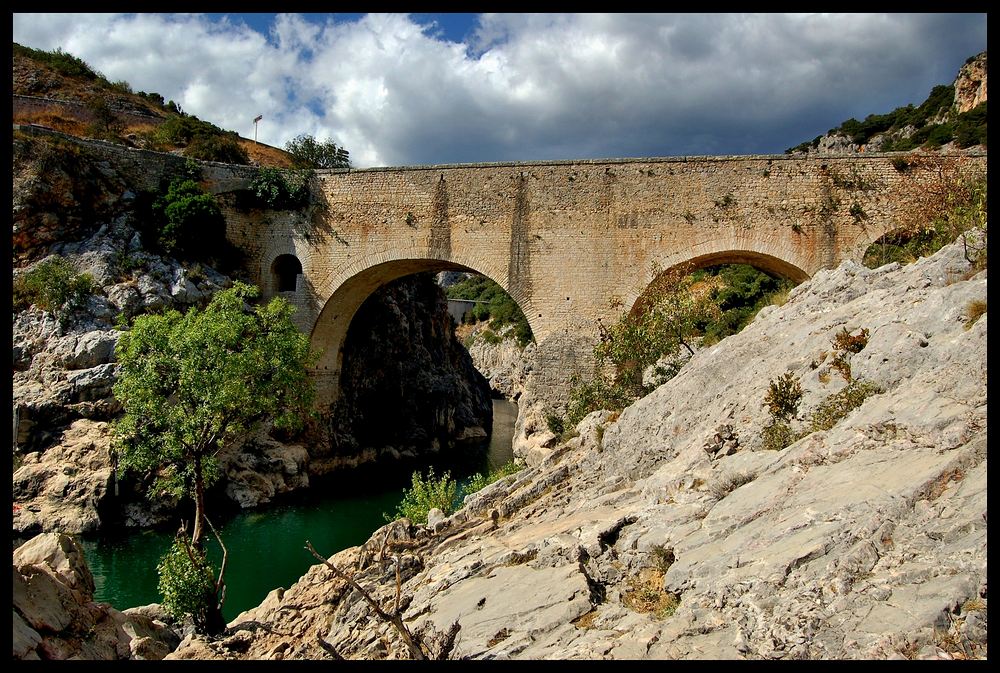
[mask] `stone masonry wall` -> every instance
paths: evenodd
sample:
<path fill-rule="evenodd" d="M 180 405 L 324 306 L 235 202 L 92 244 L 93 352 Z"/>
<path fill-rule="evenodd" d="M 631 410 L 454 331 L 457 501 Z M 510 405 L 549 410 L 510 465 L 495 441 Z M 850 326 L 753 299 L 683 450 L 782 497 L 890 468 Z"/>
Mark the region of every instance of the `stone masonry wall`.
<path fill-rule="evenodd" d="M 473 270 L 487 275 L 506 288 L 523 309 L 540 344 L 556 333 L 590 342 L 599 320 L 613 321 L 634 302 L 659 270 L 689 261 L 700 265 L 746 262 L 800 281 L 845 259 L 859 260 L 868 244 L 899 224 L 940 177 L 986 170 L 986 154 L 907 155 L 905 167 L 890 155 L 811 158 L 780 156 L 740 157 L 699 157 L 455 165 L 317 172 L 313 184 L 319 202 L 312 213 L 229 213 L 230 237 L 249 252 L 265 292 L 270 285 L 270 265 L 279 254 L 294 254 L 303 264 L 303 281 L 294 297 L 303 329 L 312 329 L 314 345 L 325 350 L 319 373 L 335 382 L 339 368 L 339 348 L 354 310 L 377 287 L 407 273 L 426 270 Z"/>
<path fill-rule="evenodd" d="M 272 265 L 278 255 L 293 254 L 304 267 L 295 292 L 281 293 L 297 307 L 296 321 L 323 353 L 316 372 L 322 397 L 335 398 L 341 360 L 341 349 L 351 317 L 373 290 L 404 275 L 421 271 L 472 270 L 492 278 L 507 290 L 524 311 L 539 345 L 539 357 L 546 362 L 546 340 L 558 334 L 561 345 L 549 357 L 579 367 L 597 333 L 597 320 L 612 322 L 633 304 L 659 271 L 688 261 L 700 265 L 745 262 L 799 281 L 848 259 L 859 261 L 870 242 L 903 223 L 942 179 L 986 171 L 987 153 L 972 151 L 959 154 L 870 154 L 812 158 L 783 155 L 653 158 L 452 165 L 315 171 L 311 183 L 315 203 L 304 211 L 240 210 L 224 195 L 246 187 L 256 168 L 203 162 L 203 182 L 224 200 L 228 238 L 247 254 L 248 272 L 267 298 L 275 294 Z M 91 140 L 81 142 L 154 189 L 162 173 L 184 158 Z M 579 344 L 577 357 L 565 356 L 569 342 Z M 18 127 L 32 133 L 48 132 L 28 127 Z"/>

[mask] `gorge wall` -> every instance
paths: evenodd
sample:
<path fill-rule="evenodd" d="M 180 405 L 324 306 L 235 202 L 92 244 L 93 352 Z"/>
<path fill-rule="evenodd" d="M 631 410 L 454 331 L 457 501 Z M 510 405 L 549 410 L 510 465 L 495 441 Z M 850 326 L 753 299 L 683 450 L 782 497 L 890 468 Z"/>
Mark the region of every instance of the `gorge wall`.
<path fill-rule="evenodd" d="M 118 318 L 171 309 L 184 310 L 206 304 L 214 293 L 243 275 L 237 266 L 221 273 L 207 263 L 176 259 L 153 251 L 142 236 L 150 200 L 185 166 L 180 157 L 76 141 L 64 135 L 19 133 L 14 134 L 13 273 L 15 281 L 50 255 L 67 259 L 75 270 L 92 275 L 95 288 L 81 307 L 60 318 L 34 305 L 15 307 L 13 318 L 13 403 L 14 425 L 13 532 L 16 537 L 29 537 L 45 531 L 91 532 L 109 524 L 141 527 L 166 522 L 179 504 L 164 498 L 152 504 L 145 499 L 146 482 L 115 480 L 108 425 L 121 409 L 110 390 L 118 375 L 114 352 L 119 333 Z M 405 279 L 363 314 L 350 377 L 358 392 L 344 412 L 363 416 L 368 399 L 388 394 L 394 418 L 358 418 L 356 438 L 338 426 L 327 444 L 308 445 L 303 438 L 278 440 L 264 431 L 219 454 L 225 476 L 213 494 L 221 503 L 241 507 L 261 506 L 284 494 L 309 487 L 310 477 L 386 454 L 420 453 L 484 434 L 490 431 L 489 389 L 451 335 L 447 307 L 435 285 Z"/>

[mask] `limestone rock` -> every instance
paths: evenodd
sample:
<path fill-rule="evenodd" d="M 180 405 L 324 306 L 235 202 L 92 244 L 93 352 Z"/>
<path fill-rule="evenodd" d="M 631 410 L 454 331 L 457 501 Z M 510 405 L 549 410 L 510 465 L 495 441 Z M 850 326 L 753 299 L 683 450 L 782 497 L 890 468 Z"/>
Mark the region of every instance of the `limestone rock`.
<path fill-rule="evenodd" d="M 125 614 L 106 604 L 93 602 L 94 581 L 81 549 L 71 537 L 57 533 L 43 533 L 13 551 L 13 659 L 161 659 L 176 647 L 181 639 L 168 625 L 140 613 Z"/>
<path fill-rule="evenodd" d="M 965 274 L 958 245 L 911 264 L 871 270 L 849 263 L 821 272 L 792 292 L 784 305 L 762 311 L 746 329 L 696 353 L 678 375 L 622 412 L 614 422 L 606 411 L 587 416 L 571 441 L 552 444 L 536 463 L 468 497 L 446 526 L 410 530 L 403 520 L 382 553 L 386 529 L 373 534 L 366 546 L 342 551 L 329 560 L 352 575 L 383 607 L 395 601 L 394 560 L 400 558 L 403 616 L 413 633 L 430 642 L 457 621 L 460 627 L 453 656 L 474 658 L 561 659 L 711 658 L 716 659 L 981 658 L 986 656 L 987 402 L 985 371 L 988 315 L 967 326 L 961 317 L 965 302 L 986 297 L 986 276 Z M 392 627 L 377 618 L 360 594 L 320 564 L 287 589 L 276 590 L 229 625 L 232 633 L 248 622 L 266 626 L 240 630 L 240 652 L 197 638 L 182 644 L 170 658 L 261 658 L 312 659 L 338 654 L 346 658 L 408 658 L 407 648 Z M 770 418 L 763 402 L 770 379 L 789 371 L 805 383 L 799 425 L 847 382 L 819 379 L 834 336 L 842 329 L 869 329 L 869 343 L 851 358 L 853 374 L 881 387 L 825 431 L 811 432 L 781 451 L 762 450 L 760 435 Z"/>

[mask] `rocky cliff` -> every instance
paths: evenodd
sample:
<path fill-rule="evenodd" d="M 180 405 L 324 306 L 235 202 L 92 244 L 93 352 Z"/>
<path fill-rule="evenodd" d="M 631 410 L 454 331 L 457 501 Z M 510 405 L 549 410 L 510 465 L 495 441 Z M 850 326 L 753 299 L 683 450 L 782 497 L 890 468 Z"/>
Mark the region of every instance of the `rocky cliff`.
<path fill-rule="evenodd" d="M 118 372 L 113 352 L 118 339 L 118 317 L 202 305 L 234 279 L 204 263 L 184 262 L 152 251 L 141 235 L 151 196 L 110 161 L 64 135 L 14 133 L 13 274 L 15 282 L 50 259 L 66 260 L 73 272 L 90 275 L 94 287 L 72 311 L 43 310 L 37 304 L 13 307 L 13 534 L 21 539 L 45 531 L 92 532 L 110 523 L 141 527 L 166 522 L 176 510 L 177 502 L 148 503 L 144 496 L 145 484 L 132 481 L 117 483 L 109 450 L 109 426 L 121 408 L 110 393 Z M 255 507 L 310 484 L 309 476 L 356 464 L 391 447 L 388 453 L 450 445 L 458 440 L 485 436 L 490 429 L 489 389 L 451 333 L 446 304 L 432 281 L 404 281 L 362 310 L 348 354 L 353 435 L 338 429 L 335 450 L 278 440 L 264 431 L 219 454 L 224 475 L 214 494 L 224 506 Z M 156 184 L 156 176 L 145 176 L 146 184 Z M 378 414 L 391 409 L 392 418 Z"/>
<path fill-rule="evenodd" d="M 908 266 L 890 265 L 873 270 L 849 262 L 817 274 L 792 292 L 784 306 L 765 308 L 745 330 L 695 354 L 680 374 L 615 417 L 598 411 L 581 421 L 577 437 L 550 450 L 531 466 L 469 497 L 463 509 L 430 529 L 398 521 L 376 532 L 366 545 L 338 553 L 329 560 L 366 589 L 387 611 L 398 599 L 404 622 L 414 634 L 442 633 L 455 623 L 460 626 L 452 656 L 475 658 L 729 658 L 735 659 L 984 658 L 987 651 L 987 399 L 986 357 L 988 317 L 971 308 L 985 308 L 988 273 L 971 268 L 956 243 Z M 275 589 L 259 606 L 237 617 L 219 641 L 190 635 L 169 658 L 247 659 L 404 658 L 409 655 L 397 630 L 378 618 L 359 592 L 322 565 L 315 565 L 291 587 Z M 782 450 L 764 449 L 769 384 L 787 373 L 804 391 L 792 427 L 801 437 Z M 843 352 L 834 343 L 843 329 L 868 338 L 857 352 Z M 846 390 L 867 390 L 848 405 Z"/>
<path fill-rule="evenodd" d="M 848 123 L 814 139 L 811 143 L 805 142 L 787 151 L 791 152 L 822 155 L 867 152 L 894 151 L 910 148 L 905 141 L 912 138 L 919 138 L 914 147 L 923 144 L 928 138 L 927 132 L 936 125 L 941 125 L 938 151 L 955 151 L 976 145 L 977 133 L 973 131 L 974 127 L 984 122 L 986 115 L 985 107 L 981 109 L 981 119 L 971 120 L 962 118 L 987 102 L 987 51 L 968 58 L 952 83 L 953 96 L 946 101 L 932 101 L 930 97 L 922 106 L 932 105 L 935 109 L 929 110 L 930 117 L 916 125 L 894 121 L 890 129 L 888 120 L 881 128 L 886 130 L 874 133 L 860 133 L 856 130 L 844 131 Z M 983 126 L 981 142 L 985 146 L 985 126 Z M 909 110 L 900 107 L 896 112 Z M 872 119 L 871 114 L 866 122 Z"/>

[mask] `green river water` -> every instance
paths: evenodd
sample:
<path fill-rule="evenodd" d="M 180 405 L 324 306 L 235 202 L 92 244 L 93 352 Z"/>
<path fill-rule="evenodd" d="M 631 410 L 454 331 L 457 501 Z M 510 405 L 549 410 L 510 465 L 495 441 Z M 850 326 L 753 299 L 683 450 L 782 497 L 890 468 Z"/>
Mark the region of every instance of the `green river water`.
<path fill-rule="evenodd" d="M 304 495 L 283 503 L 241 513 L 224 522 L 218 529 L 228 551 L 226 577 L 227 591 L 223 612 L 227 621 L 261 602 L 268 592 L 278 587 L 288 588 L 316 561 L 304 547 L 308 539 L 320 554 L 328 557 L 338 551 L 365 542 L 375 530 L 386 523 L 383 513 L 394 513 L 410 481 L 408 472 L 401 470 L 391 473 L 361 470 L 354 477 L 316 484 Z M 171 543 L 172 531 L 146 531 L 124 535 L 79 539 L 95 581 L 95 600 L 109 603 L 119 610 L 161 601 L 157 588 L 156 564 Z M 489 467 L 497 467 L 512 460 L 511 441 L 517 411 L 515 403 L 494 399 L 494 431 L 487 446 L 482 446 L 465 460 L 430 461 L 439 476 L 446 468 L 463 486 L 472 475 Z M 210 543 L 210 556 L 218 547 Z M 221 554 L 216 554 L 214 559 L 217 565 Z"/>

